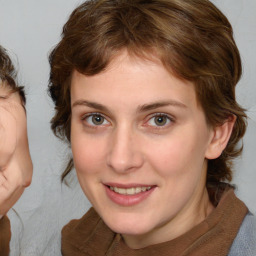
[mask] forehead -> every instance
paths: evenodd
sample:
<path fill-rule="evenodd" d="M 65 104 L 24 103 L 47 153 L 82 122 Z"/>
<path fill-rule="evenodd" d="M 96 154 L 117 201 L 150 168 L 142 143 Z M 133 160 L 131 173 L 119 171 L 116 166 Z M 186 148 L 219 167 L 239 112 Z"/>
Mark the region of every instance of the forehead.
<path fill-rule="evenodd" d="M 71 80 L 71 104 L 78 100 L 96 101 L 105 105 L 111 105 L 115 108 L 119 104 L 133 106 L 147 104 L 151 102 L 174 100 L 184 104 L 184 103 L 195 106 L 197 105 L 194 84 L 191 82 L 179 79 L 166 69 L 159 59 L 150 60 L 136 57 L 131 57 L 124 52 L 114 59 L 104 71 L 92 76 L 89 76 L 82 74 L 77 71 L 73 72 Z"/>

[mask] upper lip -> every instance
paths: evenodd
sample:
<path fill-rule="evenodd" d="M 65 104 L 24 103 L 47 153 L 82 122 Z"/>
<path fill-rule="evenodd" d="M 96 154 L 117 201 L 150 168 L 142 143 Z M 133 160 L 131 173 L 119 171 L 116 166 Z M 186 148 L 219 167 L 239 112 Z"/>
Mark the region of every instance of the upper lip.
<path fill-rule="evenodd" d="M 106 186 L 112 187 L 123 188 L 129 189 L 128 188 L 144 187 L 152 187 L 157 185 L 148 184 L 144 184 L 132 183 L 125 184 L 115 183 L 110 182 L 108 183 L 102 183 Z"/>

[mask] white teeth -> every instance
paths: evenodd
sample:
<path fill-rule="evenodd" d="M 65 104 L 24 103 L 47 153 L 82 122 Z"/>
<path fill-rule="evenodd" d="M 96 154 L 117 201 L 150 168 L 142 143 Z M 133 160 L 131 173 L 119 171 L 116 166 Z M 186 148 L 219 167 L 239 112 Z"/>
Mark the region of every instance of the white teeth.
<path fill-rule="evenodd" d="M 138 186 L 135 190 L 135 193 L 140 193 L 141 192 L 141 188 L 139 187 Z"/>
<path fill-rule="evenodd" d="M 136 189 L 134 188 L 128 188 L 130 189 L 126 189 L 126 193 L 127 195 L 131 195 L 135 194 Z"/>
<path fill-rule="evenodd" d="M 129 188 L 125 189 L 127 188 L 110 187 L 111 190 L 114 191 L 119 194 L 126 195 L 133 195 L 143 192 L 150 190 L 152 188 L 149 186 L 147 187 L 135 187 Z"/>

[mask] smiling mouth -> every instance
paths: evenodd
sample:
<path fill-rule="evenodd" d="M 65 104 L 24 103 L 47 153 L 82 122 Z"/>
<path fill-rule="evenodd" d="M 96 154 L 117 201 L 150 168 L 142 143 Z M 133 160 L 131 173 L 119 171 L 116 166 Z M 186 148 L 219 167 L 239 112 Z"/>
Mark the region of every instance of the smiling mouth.
<path fill-rule="evenodd" d="M 110 190 L 111 190 L 117 193 L 117 194 L 126 195 L 134 195 L 144 192 L 149 191 L 154 186 L 140 187 L 123 188 L 116 187 L 110 186 L 109 185 Z"/>
<path fill-rule="evenodd" d="M 157 187 L 157 185 L 142 184 L 125 184 L 111 183 L 107 183 L 109 184 L 104 184 L 106 189 L 106 193 L 109 199 L 116 204 L 121 206 L 128 207 L 133 206 L 142 202 L 146 200 L 154 192 Z"/>

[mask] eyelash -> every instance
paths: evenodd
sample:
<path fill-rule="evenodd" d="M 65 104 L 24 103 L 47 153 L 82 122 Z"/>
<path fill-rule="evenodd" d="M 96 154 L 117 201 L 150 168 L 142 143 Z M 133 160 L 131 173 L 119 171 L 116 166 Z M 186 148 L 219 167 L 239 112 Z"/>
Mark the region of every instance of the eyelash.
<path fill-rule="evenodd" d="M 98 116 L 104 119 L 103 123 L 104 121 L 108 121 L 106 122 L 110 123 L 104 115 L 100 113 L 94 112 L 96 113 L 90 113 L 82 116 L 81 120 L 86 123 L 85 125 L 91 128 L 95 128 L 95 129 L 105 125 L 100 124 L 100 125 L 93 124 L 95 125 L 93 125 L 88 123 L 88 120 L 85 119 L 87 119 L 91 117 L 91 118 L 95 116 Z"/>
<path fill-rule="evenodd" d="M 144 126 L 149 126 L 154 128 L 155 129 L 163 129 L 170 126 L 171 124 L 175 122 L 175 119 L 171 116 L 167 114 L 163 113 L 155 113 L 151 115 L 150 116 L 145 123 Z M 150 125 L 148 124 L 150 120 L 152 120 L 158 117 L 159 117 L 166 118 L 168 123 L 161 126 L 162 125 Z"/>
<path fill-rule="evenodd" d="M 175 122 L 175 119 L 169 115 L 164 113 L 155 113 L 149 116 L 143 126 L 153 127 L 151 128 L 158 129 L 163 129 L 169 126 L 170 124 Z M 96 129 L 101 127 L 103 126 L 107 126 L 106 124 L 98 124 L 100 125 L 93 124 L 89 124 L 88 120 L 85 119 L 91 118 L 95 116 L 99 116 L 99 117 L 103 118 L 103 123 L 106 121 L 109 123 L 110 123 L 104 115 L 100 113 L 96 112 L 94 113 L 90 113 L 82 116 L 81 120 L 87 124 L 84 124 L 88 127 Z M 162 125 L 150 125 L 149 122 L 151 120 L 158 117 L 166 118 L 168 123 L 161 126 Z"/>

